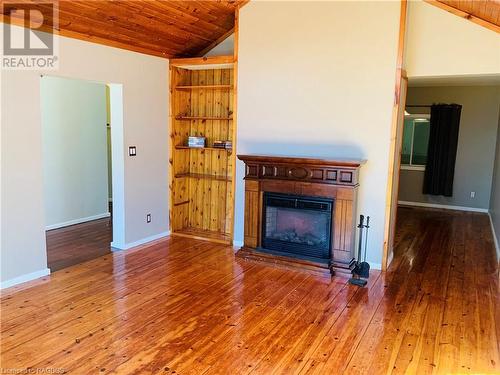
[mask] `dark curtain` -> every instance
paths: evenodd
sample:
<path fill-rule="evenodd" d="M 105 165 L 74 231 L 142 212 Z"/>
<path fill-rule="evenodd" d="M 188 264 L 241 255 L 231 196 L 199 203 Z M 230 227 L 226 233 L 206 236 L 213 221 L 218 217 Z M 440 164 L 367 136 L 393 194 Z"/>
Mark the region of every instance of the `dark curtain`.
<path fill-rule="evenodd" d="M 453 184 L 456 156 L 458 141 L 460 117 L 462 106 L 457 104 L 436 104 L 431 106 L 430 131 L 429 138 L 427 162 L 425 173 L 423 190 L 423 194 L 440 195 L 451 197 L 453 193 Z"/>

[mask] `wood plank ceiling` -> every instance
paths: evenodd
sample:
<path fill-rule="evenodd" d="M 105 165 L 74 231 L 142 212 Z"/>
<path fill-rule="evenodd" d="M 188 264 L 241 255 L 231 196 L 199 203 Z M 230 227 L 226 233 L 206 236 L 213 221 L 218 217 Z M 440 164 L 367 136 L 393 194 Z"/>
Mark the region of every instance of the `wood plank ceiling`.
<path fill-rule="evenodd" d="M 59 5 L 59 23 L 52 19 L 41 29 L 53 28 L 61 35 L 153 55 L 170 58 L 177 57 L 197 56 L 231 33 L 234 27 L 235 9 L 248 1 L 241 0 L 181 0 L 169 1 L 165 0 L 153 1 L 149 0 L 91 1 L 78 1 L 60 0 Z M 2 7 L 3 21 L 19 24 L 23 21 L 18 13 L 10 14 Z M 34 4 L 42 11 L 48 9 L 46 4 L 32 0 L 12 1 Z M 2 4 L 8 4 L 8 1 L 1 0 Z"/>
<path fill-rule="evenodd" d="M 104 1 L 102 0 L 82 1 L 59 0 L 59 23 L 50 18 L 47 25 L 41 29 L 53 28 L 61 35 L 153 55 L 170 58 L 200 56 L 231 33 L 234 27 L 235 9 L 245 4 L 248 0 L 125 0 Z M 500 33 L 500 0 L 425 0 L 428 2 L 450 12 L 496 31 Z M 3 22 L 23 23 L 18 14 L 8 15 L 2 6 Z M 11 2 L 35 4 L 41 10 L 47 10 L 47 5 L 37 0 L 17 0 Z M 0 0 L 2 4 L 8 4 L 7 0 Z"/>
<path fill-rule="evenodd" d="M 452 13 L 488 28 L 497 32 L 500 32 L 500 0 L 425 0 L 429 3 L 439 7 Z"/>

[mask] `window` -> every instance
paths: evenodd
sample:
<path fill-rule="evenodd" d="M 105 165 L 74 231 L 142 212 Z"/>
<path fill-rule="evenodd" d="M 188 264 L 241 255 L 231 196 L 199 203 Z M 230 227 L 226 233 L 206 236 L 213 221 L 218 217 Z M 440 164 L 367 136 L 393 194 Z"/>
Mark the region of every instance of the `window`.
<path fill-rule="evenodd" d="M 427 160 L 427 155 L 429 136 L 429 124 L 430 122 L 429 115 L 410 115 L 405 117 L 403 135 L 403 143 L 401 159 L 402 169 L 415 169 L 424 170 Z"/>

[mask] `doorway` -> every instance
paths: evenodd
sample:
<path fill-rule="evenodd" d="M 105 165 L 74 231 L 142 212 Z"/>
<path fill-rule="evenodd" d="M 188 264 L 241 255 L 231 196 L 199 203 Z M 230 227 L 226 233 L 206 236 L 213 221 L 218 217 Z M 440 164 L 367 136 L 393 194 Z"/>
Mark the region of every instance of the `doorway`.
<path fill-rule="evenodd" d="M 394 246 L 399 256 L 408 250 L 402 245 L 409 235 L 421 236 L 417 231 L 424 225 L 452 227 L 457 220 L 478 220 L 488 223 L 488 213 L 491 203 L 499 117 L 498 96 L 500 88 L 496 80 L 486 81 L 480 77 L 465 80 L 459 77 L 434 78 L 410 80 L 405 102 L 405 109 L 401 125 L 401 140 L 400 165 L 398 170 L 397 215 Z M 438 252 L 433 252 L 431 256 L 438 256 Z"/>
<path fill-rule="evenodd" d="M 52 272 L 102 256 L 109 253 L 113 227 L 113 205 L 111 140 L 110 89 L 106 84 L 74 79 L 51 76 L 41 76 L 41 93 L 43 148 L 44 198 L 45 210 L 47 254 L 48 266 Z"/>

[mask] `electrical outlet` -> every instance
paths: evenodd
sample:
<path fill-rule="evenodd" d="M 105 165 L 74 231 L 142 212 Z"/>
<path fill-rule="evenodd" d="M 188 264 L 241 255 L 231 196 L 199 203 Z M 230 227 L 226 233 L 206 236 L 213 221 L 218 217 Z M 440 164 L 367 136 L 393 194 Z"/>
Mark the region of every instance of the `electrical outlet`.
<path fill-rule="evenodd" d="M 473 191 L 470 192 L 470 197 L 473 198 L 475 198 L 475 192 Z"/>
<path fill-rule="evenodd" d="M 136 156 L 137 154 L 136 150 L 136 146 L 129 146 L 129 156 Z"/>
<path fill-rule="evenodd" d="M 146 221 L 147 223 L 151 223 L 151 214 L 147 214 L 146 217 Z"/>

